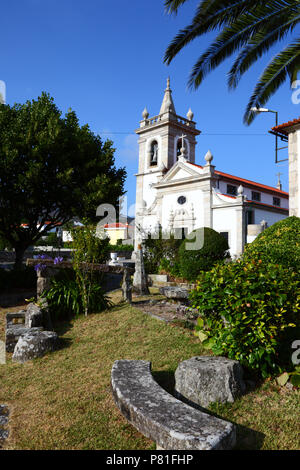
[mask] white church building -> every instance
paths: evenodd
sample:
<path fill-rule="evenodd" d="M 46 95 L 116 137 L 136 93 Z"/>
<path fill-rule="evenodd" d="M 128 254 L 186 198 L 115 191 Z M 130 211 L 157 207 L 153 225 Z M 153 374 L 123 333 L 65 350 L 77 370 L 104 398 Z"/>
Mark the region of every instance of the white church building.
<path fill-rule="evenodd" d="M 167 84 L 159 114 L 151 118 L 145 108 L 140 126 L 136 131 L 139 137 L 139 162 L 136 187 L 136 228 L 135 239 L 137 244 L 149 233 L 155 233 L 160 226 L 164 232 L 172 232 L 177 237 L 182 237 L 196 228 L 209 227 L 219 232 L 228 240 L 231 256 L 239 256 L 243 251 L 245 243 L 250 242 L 266 227 L 288 216 L 289 194 L 283 191 L 279 180 L 277 187 L 272 187 L 219 171 L 213 164 L 213 156 L 209 150 L 205 156 L 202 165 L 195 163 L 196 138 L 200 133 L 193 118 L 193 112 L 189 109 L 186 119 L 176 114 L 169 78 Z"/>

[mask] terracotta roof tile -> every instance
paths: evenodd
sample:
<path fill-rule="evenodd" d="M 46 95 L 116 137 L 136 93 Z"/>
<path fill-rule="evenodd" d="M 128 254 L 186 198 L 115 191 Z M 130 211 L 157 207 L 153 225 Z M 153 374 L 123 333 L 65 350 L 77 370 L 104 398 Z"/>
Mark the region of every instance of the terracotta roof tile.
<path fill-rule="evenodd" d="M 269 186 L 249 180 L 242 178 L 229 174 L 216 170 L 215 169 L 215 174 L 231 180 L 234 181 L 248 185 L 254 186 L 258 188 L 263 189 L 270 191 L 275 192 L 287 198 L 288 198 L 289 194 L 289 193 L 278 189 L 274 187 Z M 202 169 L 203 169 L 203 166 L 188 162 L 191 164 Z M 300 120 L 299 118 L 299 122 L 300 124 Z"/>
<path fill-rule="evenodd" d="M 279 132 L 283 134 L 288 135 L 288 132 L 285 130 L 288 128 L 295 125 L 300 124 L 300 118 L 295 119 L 282 124 L 276 126 L 272 128 L 272 131 L 277 132 Z"/>

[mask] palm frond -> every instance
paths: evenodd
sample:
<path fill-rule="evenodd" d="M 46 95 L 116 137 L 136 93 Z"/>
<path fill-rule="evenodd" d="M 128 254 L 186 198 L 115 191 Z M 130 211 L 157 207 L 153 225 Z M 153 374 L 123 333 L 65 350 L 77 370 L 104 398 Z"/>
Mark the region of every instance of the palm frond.
<path fill-rule="evenodd" d="M 165 0 L 165 10 L 170 14 L 177 14 L 179 7 L 181 6 L 189 0 Z"/>
<path fill-rule="evenodd" d="M 295 26 L 300 20 L 300 11 L 290 13 L 290 8 L 286 7 L 289 13 L 287 18 L 284 19 L 284 15 L 280 15 L 279 18 L 277 14 L 274 22 L 271 17 L 269 19 L 267 28 L 262 29 L 251 37 L 247 44 L 241 51 L 235 61 L 228 75 L 228 84 L 229 88 L 236 88 L 237 85 L 243 74 L 249 70 L 250 66 L 266 53 L 276 42 L 283 39 L 288 33 L 292 31 Z"/>
<path fill-rule="evenodd" d="M 222 27 L 222 25 L 232 23 L 241 13 L 248 6 L 252 3 L 261 3 L 259 2 L 251 2 L 248 0 L 240 0 L 235 2 L 229 1 L 216 1 L 211 2 L 207 1 L 202 1 L 198 7 L 196 14 L 191 24 L 185 28 L 179 31 L 179 32 L 174 38 L 168 47 L 165 53 L 164 61 L 168 66 L 174 58 L 180 51 L 184 47 L 196 38 L 201 36 L 209 32 Z M 216 3 L 221 4 L 216 7 L 220 9 L 213 10 L 213 7 Z"/>
<path fill-rule="evenodd" d="M 197 88 L 208 73 L 214 69 L 227 58 L 242 47 L 246 47 L 251 38 L 260 30 L 264 31 L 269 29 L 274 30 L 274 21 L 277 24 L 281 17 L 278 19 L 278 10 L 274 11 L 269 8 L 269 4 L 256 9 L 255 13 L 251 12 L 245 14 L 232 24 L 222 30 L 216 39 L 199 59 L 192 69 L 189 81 L 189 86 Z M 287 16 L 291 7 L 286 7 L 284 12 Z M 293 23 L 289 26 L 292 27 Z"/>
<path fill-rule="evenodd" d="M 230 89 L 236 87 L 243 74 L 276 43 L 284 38 L 293 31 L 300 21 L 300 0 L 274 0 L 270 1 L 254 0 L 241 0 L 237 1 L 227 0 L 201 0 L 198 5 L 193 19 L 190 25 L 179 31 L 166 50 L 164 61 L 169 64 L 180 51 L 193 40 L 211 31 L 218 31 L 217 37 L 201 55 L 193 67 L 188 83 L 190 87 L 198 88 L 207 74 L 213 70 L 227 58 L 237 52 L 239 53 L 228 74 L 228 84 Z M 300 63 L 299 40 L 296 40 L 277 55 L 264 70 L 249 101 L 243 120 L 248 124 L 255 118 L 250 108 L 263 105 L 268 99 L 288 77 L 293 81 L 297 77 L 297 73 L 300 69 Z M 169 12 L 178 12 L 179 7 L 188 0 L 164 0 Z"/>
<path fill-rule="evenodd" d="M 247 106 L 244 116 L 244 122 L 249 125 L 254 120 L 254 114 L 250 109 L 254 107 L 259 107 L 265 104 L 268 100 L 278 89 L 282 83 L 286 80 L 287 76 L 293 75 L 294 70 L 298 68 L 300 63 L 300 38 L 276 55 L 264 70 L 255 88 Z"/>

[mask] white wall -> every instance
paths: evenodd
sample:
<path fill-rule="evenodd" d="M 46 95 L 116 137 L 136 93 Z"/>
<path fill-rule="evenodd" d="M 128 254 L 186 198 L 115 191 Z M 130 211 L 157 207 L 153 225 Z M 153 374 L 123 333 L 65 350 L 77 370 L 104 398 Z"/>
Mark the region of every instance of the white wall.
<path fill-rule="evenodd" d="M 235 255 L 237 251 L 236 241 L 237 237 L 236 236 L 236 232 L 237 228 L 236 227 L 237 223 L 236 216 L 236 210 L 233 206 L 233 208 L 213 209 L 213 229 L 219 232 L 228 232 L 228 242 L 231 256 Z"/>
<path fill-rule="evenodd" d="M 276 213 L 269 211 L 255 208 L 254 211 L 254 224 L 260 224 L 262 220 L 264 220 L 268 223 L 268 227 L 279 221 L 288 217 L 288 213 L 286 216 L 282 214 Z"/>

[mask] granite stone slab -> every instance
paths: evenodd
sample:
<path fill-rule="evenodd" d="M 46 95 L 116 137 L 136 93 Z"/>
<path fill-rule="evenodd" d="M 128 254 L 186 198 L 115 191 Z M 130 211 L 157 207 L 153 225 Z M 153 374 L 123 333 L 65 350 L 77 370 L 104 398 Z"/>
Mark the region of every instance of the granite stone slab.
<path fill-rule="evenodd" d="M 112 365 L 111 380 L 112 391 L 116 404 L 121 412 L 131 424 L 137 428 L 142 434 L 156 442 L 157 447 L 167 450 L 220 450 L 233 448 L 236 440 L 236 430 L 233 424 L 193 408 L 177 399 L 160 387 L 151 374 L 151 363 L 147 361 L 119 360 Z"/>

